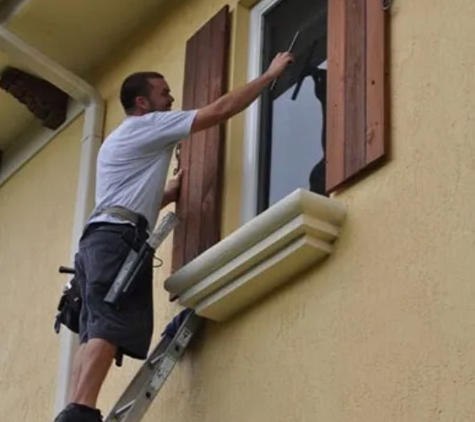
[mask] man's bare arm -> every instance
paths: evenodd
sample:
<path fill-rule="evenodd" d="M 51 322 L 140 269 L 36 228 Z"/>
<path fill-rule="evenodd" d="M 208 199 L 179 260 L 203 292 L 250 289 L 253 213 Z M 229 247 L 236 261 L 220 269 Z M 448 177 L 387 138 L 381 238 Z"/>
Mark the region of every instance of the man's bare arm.
<path fill-rule="evenodd" d="M 161 206 L 161 209 L 165 207 L 171 203 L 178 201 L 179 195 L 183 173 L 183 170 L 179 170 L 176 176 L 168 181 L 163 194 Z"/>
<path fill-rule="evenodd" d="M 262 75 L 240 88 L 226 94 L 211 104 L 198 110 L 191 129 L 192 133 L 200 131 L 208 128 L 225 121 L 247 108 L 273 80 L 277 78 L 293 60 L 293 56 L 288 52 L 277 54 L 266 72 Z"/>

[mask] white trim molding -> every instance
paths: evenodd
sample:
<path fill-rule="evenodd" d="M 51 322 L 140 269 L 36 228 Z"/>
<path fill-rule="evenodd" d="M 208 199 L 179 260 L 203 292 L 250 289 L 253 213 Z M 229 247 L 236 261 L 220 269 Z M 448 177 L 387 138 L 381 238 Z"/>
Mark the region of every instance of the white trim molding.
<path fill-rule="evenodd" d="M 244 223 L 250 220 L 256 215 L 257 211 L 258 173 L 258 164 L 259 150 L 258 137 L 260 120 L 259 116 L 260 112 L 261 102 L 259 98 L 248 107 L 245 114 L 246 123 L 245 132 L 244 150 L 243 171 L 243 194 L 241 212 L 241 222 Z M 283 0 L 261 0 L 250 12 L 249 46 L 248 79 L 249 82 L 262 74 L 262 55 L 263 33 L 263 22 L 264 14 L 265 14 Z"/>
<path fill-rule="evenodd" d="M 298 274 L 315 265 L 331 254 L 334 242 L 338 237 L 346 215 L 346 206 L 339 201 L 316 194 L 304 189 L 299 188 L 245 224 L 170 276 L 165 283 L 165 289 L 178 297 L 181 305 L 194 309 L 198 315 L 217 321 L 226 321 L 258 300 L 268 295 L 278 287 L 295 279 Z"/>

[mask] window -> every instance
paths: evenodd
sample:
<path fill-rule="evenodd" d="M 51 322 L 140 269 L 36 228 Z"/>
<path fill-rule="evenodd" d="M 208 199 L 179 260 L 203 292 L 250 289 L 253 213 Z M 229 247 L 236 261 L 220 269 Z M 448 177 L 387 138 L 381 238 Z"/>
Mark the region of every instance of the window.
<path fill-rule="evenodd" d="M 292 192 L 297 187 L 309 187 L 309 177 L 312 173 L 315 181 L 310 187 L 319 193 L 325 194 L 324 184 L 316 182 L 324 176 L 324 148 L 316 141 L 322 138 L 326 89 L 326 71 L 324 67 L 326 60 L 327 34 L 327 0 L 295 0 L 280 2 L 263 16 L 263 49 L 262 72 L 267 69 L 276 53 L 287 50 L 294 40 L 292 49 L 296 57 L 296 61 L 277 81 L 273 89 L 264 94 L 260 112 L 259 139 L 258 213 Z"/>
<path fill-rule="evenodd" d="M 266 69 L 277 52 L 287 50 L 299 31 L 292 49 L 297 61 L 288 68 L 272 89 L 268 90 L 248 109 L 245 146 L 244 193 L 242 213 L 243 222 L 249 220 L 299 187 L 305 188 L 322 195 L 327 195 L 358 175 L 385 156 L 384 66 L 385 62 L 384 13 L 381 0 L 263 0 L 251 10 L 250 53 L 248 79 L 254 79 Z"/>
<path fill-rule="evenodd" d="M 248 219 L 272 205 L 299 187 L 307 188 L 321 194 L 325 194 L 325 163 L 324 159 L 325 143 L 327 30 L 328 11 L 327 0 L 262 1 L 252 12 L 252 32 L 257 32 L 259 28 L 261 37 L 254 44 L 249 75 L 251 79 L 267 69 L 274 56 L 280 51 L 286 51 L 291 46 L 296 59 L 295 63 L 277 80 L 272 89 L 267 90 L 250 111 L 250 117 L 254 119 L 252 127 L 248 127 L 248 140 L 255 156 L 253 165 L 257 168 L 256 172 L 247 172 L 254 180 L 245 182 L 247 186 L 255 185 L 251 197 L 245 201 L 247 206 L 251 201 L 252 206 L 248 208 Z"/>

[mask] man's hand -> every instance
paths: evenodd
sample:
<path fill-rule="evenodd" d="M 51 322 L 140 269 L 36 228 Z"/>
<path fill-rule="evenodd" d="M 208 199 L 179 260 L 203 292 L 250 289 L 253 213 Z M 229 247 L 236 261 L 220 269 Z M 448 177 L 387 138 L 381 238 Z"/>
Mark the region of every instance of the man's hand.
<path fill-rule="evenodd" d="M 173 199 L 173 201 L 177 201 L 179 197 L 180 188 L 183 175 L 183 170 L 179 169 L 175 177 L 169 180 L 166 186 L 165 191 L 168 191 Z"/>
<path fill-rule="evenodd" d="M 180 169 L 174 178 L 173 178 L 168 181 L 164 191 L 161 208 L 163 208 L 173 202 L 178 201 L 180 192 L 181 183 L 183 175 L 183 171 L 184 170 Z"/>
<path fill-rule="evenodd" d="M 291 53 L 287 52 L 278 53 L 273 60 L 270 65 L 267 71 L 265 72 L 270 78 L 275 79 L 279 77 L 290 63 L 294 62 L 294 57 Z"/>

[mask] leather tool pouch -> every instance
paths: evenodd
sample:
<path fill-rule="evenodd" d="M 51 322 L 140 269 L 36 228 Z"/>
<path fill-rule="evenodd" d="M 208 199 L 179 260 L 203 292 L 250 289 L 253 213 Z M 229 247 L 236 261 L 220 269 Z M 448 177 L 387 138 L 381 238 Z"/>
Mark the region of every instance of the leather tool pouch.
<path fill-rule="evenodd" d="M 79 333 L 79 318 L 82 302 L 79 287 L 74 276 L 68 285 L 64 289 L 57 308 L 58 312 L 55 319 L 54 328 L 56 333 L 59 333 L 61 324 L 65 326 L 75 333 Z"/>

